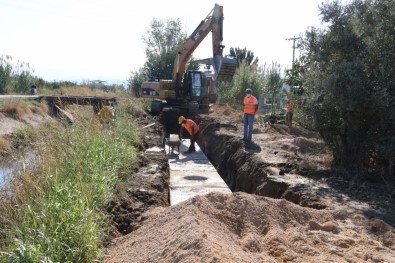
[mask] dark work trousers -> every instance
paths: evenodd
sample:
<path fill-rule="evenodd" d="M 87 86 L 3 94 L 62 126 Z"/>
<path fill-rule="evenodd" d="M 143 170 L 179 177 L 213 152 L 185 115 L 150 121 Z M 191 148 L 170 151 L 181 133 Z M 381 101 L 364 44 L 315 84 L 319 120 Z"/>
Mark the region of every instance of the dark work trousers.
<path fill-rule="evenodd" d="M 196 151 L 195 147 L 195 143 L 197 139 L 197 137 L 199 134 L 199 132 L 194 135 L 196 136 L 193 136 L 193 139 L 191 135 L 191 141 L 189 149 L 190 152 L 194 151 L 192 152 Z"/>

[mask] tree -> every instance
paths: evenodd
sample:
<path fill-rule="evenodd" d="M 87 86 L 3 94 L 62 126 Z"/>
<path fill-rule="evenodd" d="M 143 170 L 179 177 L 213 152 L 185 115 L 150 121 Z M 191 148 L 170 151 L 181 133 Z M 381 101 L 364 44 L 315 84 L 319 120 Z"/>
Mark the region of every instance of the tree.
<path fill-rule="evenodd" d="M 300 95 L 303 93 L 303 80 L 304 68 L 302 64 L 299 60 L 296 60 L 293 65 L 294 66 L 290 69 L 286 69 L 285 72 L 285 77 L 284 82 L 290 86 L 293 93 Z"/>
<path fill-rule="evenodd" d="M 11 62 L 12 58 L 11 57 L 7 55 L 5 59 L 3 56 L 0 56 L 0 94 L 6 94 L 8 90 L 10 90 L 11 87 L 10 86 L 12 81 L 12 77 L 13 69 Z"/>
<path fill-rule="evenodd" d="M 33 71 L 30 67 L 28 63 L 18 61 L 15 66 L 12 63 L 12 57 L 8 55 L 6 57 L 0 56 L 0 94 L 4 94 L 8 92 L 25 93 L 29 92 L 31 86 L 36 78 L 33 75 Z"/>
<path fill-rule="evenodd" d="M 243 106 L 243 99 L 245 95 L 245 89 L 250 88 L 254 95 L 258 96 L 262 93 L 263 89 L 263 79 L 261 73 L 260 75 L 257 69 L 259 67 L 256 64 L 250 65 L 246 62 L 242 61 L 240 65 L 236 70 L 235 74 L 231 82 L 227 84 L 225 83 L 218 83 L 217 90 L 218 100 L 223 103 L 228 103 L 240 108 Z"/>
<path fill-rule="evenodd" d="M 275 105 L 276 99 L 281 91 L 283 83 L 282 77 L 281 76 L 281 72 L 282 70 L 281 65 L 276 62 L 272 62 L 272 63 L 271 67 L 265 67 L 262 73 L 263 73 L 263 77 L 265 81 L 265 88 L 264 90 L 272 96 L 271 103 L 271 111 L 272 109 L 271 115 L 274 116 L 276 115 L 276 107 Z"/>
<path fill-rule="evenodd" d="M 139 71 L 133 71 L 132 70 L 131 75 L 127 81 L 128 85 L 128 89 L 131 90 L 136 97 L 140 97 L 140 90 L 142 83 L 146 80 L 147 80 L 146 74 L 142 68 L 140 68 Z"/>
<path fill-rule="evenodd" d="M 328 28 L 324 30 L 318 30 L 314 28 L 307 32 L 301 44 L 304 73 L 303 82 L 304 92 L 302 98 L 301 108 L 304 114 L 304 124 L 318 131 L 333 150 L 335 164 L 358 169 L 370 170 L 380 154 L 379 148 L 386 144 L 394 150 L 395 121 L 394 117 L 395 95 L 395 46 L 395 32 L 393 28 L 395 21 L 395 2 L 390 0 L 355 0 L 347 5 L 342 6 L 340 1 L 320 5 L 322 20 L 328 24 Z"/>
<path fill-rule="evenodd" d="M 18 93 L 28 93 L 30 90 L 31 85 L 34 83 L 33 70 L 30 68 L 29 63 L 21 62 L 20 63 L 19 60 L 14 69 L 14 76 L 15 80 L 14 85 L 14 91 Z"/>
<path fill-rule="evenodd" d="M 171 19 L 164 22 L 157 19 L 153 19 L 149 28 L 144 35 L 142 39 L 146 46 L 146 50 L 145 51 L 147 59 L 146 63 L 144 64 L 145 74 L 150 74 L 146 76 L 156 79 L 172 79 L 174 61 L 178 50 L 179 46 L 182 45 L 187 37 L 184 32 L 183 34 L 180 19 L 175 20 Z M 198 69 L 199 65 L 192 62 L 190 68 L 191 69 Z"/>
<path fill-rule="evenodd" d="M 235 48 L 231 47 L 230 49 L 230 53 L 228 56 L 235 58 L 237 60 L 238 66 L 240 65 L 242 61 L 244 61 L 249 65 L 251 65 L 253 63 L 257 64 L 258 63 L 258 59 L 257 57 L 254 61 L 254 53 L 250 51 L 245 48 Z"/>

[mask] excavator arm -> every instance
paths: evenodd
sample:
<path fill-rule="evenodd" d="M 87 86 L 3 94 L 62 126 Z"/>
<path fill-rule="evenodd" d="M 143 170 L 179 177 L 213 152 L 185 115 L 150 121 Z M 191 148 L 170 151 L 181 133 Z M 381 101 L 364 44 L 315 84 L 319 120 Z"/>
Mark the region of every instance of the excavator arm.
<path fill-rule="evenodd" d="M 237 61 L 227 58 L 223 58 L 222 54 L 224 46 L 222 45 L 223 35 L 223 7 L 217 4 L 214 7 L 193 32 L 190 36 L 179 48 L 174 62 L 173 75 L 173 80 L 177 89 L 181 86 L 182 74 L 184 73 L 186 65 L 194 51 L 210 32 L 212 32 L 212 37 L 213 57 L 210 61 L 210 64 L 214 64 L 215 78 L 220 75 L 222 69 L 225 74 L 233 76 L 237 65 Z"/>
<path fill-rule="evenodd" d="M 176 56 L 174 61 L 173 76 L 173 80 L 176 84 L 176 88 L 180 86 L 182 75 L 184 73 L 186 65 L 192 54 L 195 50 L 210 32 L 212 28 L 213 23 L 220 21 L 222 25 L 223 15 L 223 8 L 215 3 L 215 6 L 209 13 L 206 17 L 198 26 L 189 37 L 179 48 Z M 214 44 L 214 38 L 213 41 Z"/>

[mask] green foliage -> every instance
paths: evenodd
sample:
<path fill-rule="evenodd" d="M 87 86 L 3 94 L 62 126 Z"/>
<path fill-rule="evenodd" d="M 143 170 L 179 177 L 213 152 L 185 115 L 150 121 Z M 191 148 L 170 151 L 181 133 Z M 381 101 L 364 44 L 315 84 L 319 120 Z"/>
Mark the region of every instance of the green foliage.
<path fill-rule="evenodd" d="M 370 169 L 375 156 L 379 155 L 377 148 L 382 146 L 378 142 L 384 138 L 395 134 L 395 120 L 394 116 L 395 96 L 395 51 L 394 47 L 395 39 L 395 32 L 393 28 L 395 21 L 395 2 L 387 0 L 378 1 L 368 0 L 354 0 L 344 7 L 337 1 L 321 5 L 322 20 L 328 24 L 328 30 L 322 31 L 312 28 L 306 35 L 302 42 L 303 80 L 304 93 L 301 99 L 300 108 L 304 114 L 304 125 L 319 131 L 333 150 L 336 164 L 358 168 Z M 395 147 L 391 145 L 386 147 Z"/>
<path fill-rule="evenodd" d="M 136 71 L 131 72 L 131 75 L 127 81 L 128 85 L 128 89 L 131 90 L 136 97 L 140 97 L 140 91 L 142 83 L 147 80 L 147 76 L 143 70 L 144 69 L 140 69 L 138 72 Z"/>
<path fill-rule="evenodd" d="M 6 56 L 5 58 L 2 56 L 0 56 L 0 94 L 6 94 L 8 90 L 11 90 L 11 85 L 13 77 L 12 72 L 13 66 L 12 68 L 11 59 L 13 59 L 9 56 Z"/>
<path fill-rule="evenodd" d="M 175 20 L 171 19 L 164 22 L 157 19 L 153 19 L 149 28 L 143 36 L 143 41 L 146 46 L 146 53 L 147 61 L 144 66 L 149 72 L 150 76 L 156 79 L 172 79 L 173 67 L 178 47 L 186 40 L 186 34 L 182 32 L 181 23 L 179 19 Z"/>
<path fill-rule="evenodd" d="M 103 236 L 107 219 L 101 209 L 111 200 L 113 190 L 119 175 L 125 172 L 128 167 L 136 161 L 137 155 L 134 145 L 139 145 L 139 137 L 136 127 L 124 109 L 120 109 L 116 120 L 108 126 L 105 126 L 82 119 L 71 127 L 67 127 L 50 123 L 45 132 L 45 138 L 37 144 L 41 145 L 36 150 L 34 169 L 24 169 L 19 176 L 18 193 L 13 202 L 5 203 L 0 208 L 1 217 L 0 232 L 5 239 L 0 256 L 0 262 L 95 262 L 101 258 L 100 243 Z"/>
<path fill-rule="evenodd" d="M 261 75 L 257 70 L 257 65 L 250 65 L 244 61 L 243 61 L 237 69 L 231 83 L 219 83 L 217 87 L 218 101 L 222 103 L 228 103 L 235 106 L 239 108 L 243 106 L 243 99 L 245 95 L 245 91 L 247 88 L 251 89 L 254 96 L 258 97 L 262 93 L 264 85 L 264 81 Z"/>
<path fill-rule="evenodd" d="M 142 39 L 146 47 L 146 54 L 147 60 L 144 65 L 144 71 L 139 70 L 139 74 L 145 73 L 147 79 L 155 80 L 156 79 L 173 79 L 173 67 L 179 47 L 186 41 L 187 37 L 186 33 L 182 32 L 182 27 L 180 19 L 174 20 L 175 19 L 170 19 L 165 22 L 157 19 L 153 19 L 149 28 L 144 35 Z M 195 62 L 193 57 L 191 57 L 189 64 L 186 69 L 195 70 L 199 69 L 199 64 Z M 134 75 L 133 71 L 130 79 L 133 79 Z"/>
<path fill-rule="evenodd" d="M 77 83 L 70 81 L 46 81 L 39 77 L 33 75 L 34 71 L 28 63 L 22 62 L 13 63 L 11 56 L 5 56 L 0 55 L 0 94 L 16 93 L 17 94 L 30 94 L 30 89 L 33 84 L 37 86 L 39 90 L 39 92 L 43 90 L 50 89 L 51 94 L 60 92 L 60 89 L 66 87 L 88 86 L 93 89 L 108 91 L 123 91 L 124 89 L 123 85 L 118 85 L 114 84 L 110 85 L 99 85 L 95 83 L 89 82 L 84 82 L 79 85 Z"/>
<path fill-rule="evenodd" d="M 17 63 L 13 63 L 11 56 L 7 55 L 4 57 L 0 55 L 0 94 L 12 93 L 23 94 L 29 93 L 31 85 L 37 82 L 38 78 L 33 75 L 33 69 L 31 69 L 28 63 L 22 62 L 17 61 Z"/>
<path fill-rule="evenodd" d="M 276 112 L 275 99 L 280 93 L 282 89 L 283 81 L 281 76 L 282 70 L 281 65 L 275 62 L 273 62 L 271 66 L 272 67 L 268 67 L 263 70 L 263 77 L 265 85 L 265 87 L 264 91 L 272 95 L 271 103 L 271 107 L 272 111 L 271 115 L 275 116 Z"/>
<path fill-rule="evenodd" d="M 238 66 L 244 61 L 249 65 L 250 65 L 254 62 L 255 64 L 258 63 L 258 58 L 255 59 L 255 62 L 254 59 L 254 54 L 252 51 L 248 50 L 245 48 L 235 48 L 231 47 L 229 56 L 234 58 L 237 60 Z"/>
<path fill-rule="evenodd" d="M 296 94 L 301 95 L 303 92 L 303 80 L 304 70 L 305 70 L 302 64 L 299 60 L 296 60 L 292 68 L 285 71 L 285 78 L 284 82 L 290 86 L 292 91 Z"/>
<path fill-rule="evenodd" d="M 27 128 L 17 130 L 12 136 L 13 136 L 12 143 L 14 148 L 18 149 L 19 148 L 27 145 L 32 143 L 35 139 L 36 140 L 38 135 L 33 127 L 25 127 Z"/>
<path fill-rule="evenodd" d="M 27 71 L 23 71 L 17 76 L 16 80 L 17 84 L 16 82 L 15 89 L 16 93 L 28 93 L 32 84 L 33 82 L 34 84 L 33 76 Z"/>
<path fill-rule="evenodd" d="M 13 65 L 11 56 L 6 56 L 5 59 L 2 55 L 0 58 L 0 94 L 3 94 L 11 92 L 16 93 L 29 93 L 31 84 L 34 83 L 34 78 L 32 74 L 32 69 L 30 68 L 28 63 L 20 62 L 19 61 L 14 65 Z"/>

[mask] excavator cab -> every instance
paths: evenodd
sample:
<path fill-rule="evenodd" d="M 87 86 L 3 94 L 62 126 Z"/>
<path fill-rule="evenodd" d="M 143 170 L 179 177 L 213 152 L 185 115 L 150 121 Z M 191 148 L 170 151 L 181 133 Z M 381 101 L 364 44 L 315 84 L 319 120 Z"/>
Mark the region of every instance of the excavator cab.
<path fill-rule="evenodd" d="M 173 102 L 173 106 L 176 106 L 178 103 L 177 107 L 191 112 L 197 112 L 201 106 L 207 101 L 206 97 L 207 91 L 207 81 L 206 77 L 203 72 L 195 70 L 189 70 L 184 73 L 181 86 L 179 89 L 176 89 L 177 100 Z M 179 103 L 175 102 L 178 101 Z"/>
<path fill-rule="evenodd" d="M 200 71 L 187 71 L 184 75 L 182 85 L 182 95 L 192 100 L 200 101 L 202 97 L 206 94 L 206 76 Z"/>

